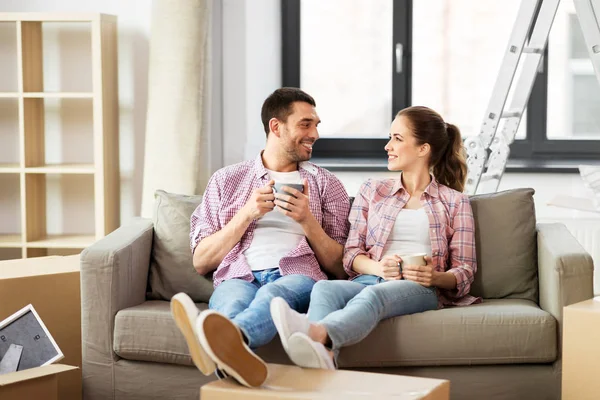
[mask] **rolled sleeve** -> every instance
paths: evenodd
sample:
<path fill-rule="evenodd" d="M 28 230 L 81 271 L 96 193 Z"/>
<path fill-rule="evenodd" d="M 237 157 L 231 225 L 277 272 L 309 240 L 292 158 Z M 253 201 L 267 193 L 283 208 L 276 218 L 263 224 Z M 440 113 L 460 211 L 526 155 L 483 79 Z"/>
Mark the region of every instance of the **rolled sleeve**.
<path fill-rule="evenodd" d="M 323 191 L 324 195 L 322 200 L 323 218 L 323 229 L 330 238 L 343 245 L 346 243 L 350 224 L 348 220 L 348 216 L 350 207 L 349 197 L 343 185 L 336 177 L 332 175 L 327 182 L 326 186 Z"/>
<path fill-rule="evenodd" d="M 366 239 L 368 227 L 368 220 L 369 204 L 371 196 L 371 181 L 369 180 L 362 184 L 351 207 L 348 219 L 350 225 L 350 229 L 345 246 L 343 260 L 344 269 L 350 277 L 354 277 L 358 275 L 352 268 L 354 259 L 359 255 L 368 255 L 366 248 Z"/>
<path fill-rule="evenodd" d="M 454 231 L 450 240 L 449 245 L 450 267 L 447 272 L 451 273 L 456 277 L 457 285 L 457 289 L 445 291 L 445 293 L 448 297 L 457 299 L 468 295 L 477 269 L 475 238 L 475 227 L 473 214 L 469 199 L 466 195 L 462 195 L 457 205 L 455 214 L 452 221 L 452 227 Z"/>
<path fill-rule="evenodd" d="M 196 208 L 191 217 L 190 224 L 190 247 L 193 252 L 201 240 L 219 231 L 221 228 L 218 211 L 221 203 L 221 199 L 217 176 L 213 175 L 210 179 L 204 194 L 202 203 Z"/>

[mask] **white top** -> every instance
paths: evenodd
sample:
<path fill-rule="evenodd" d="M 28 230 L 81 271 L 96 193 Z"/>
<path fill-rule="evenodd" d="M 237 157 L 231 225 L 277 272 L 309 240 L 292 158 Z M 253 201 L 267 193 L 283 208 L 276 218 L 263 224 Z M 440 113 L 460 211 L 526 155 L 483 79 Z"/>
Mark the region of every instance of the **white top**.
<path fill-rule="evenodd" d="M 423 208 L 415 210 L 411 209 L 402 209 L 398 214 L 392 229 L 383 250 L 382 257 L 389 255 L 404 255 L 418 253 L 425 253 L 431 257 L 431 242 L 429 234 L 429 220 Z"/>
<path fill-rule="evenodd" d="M 278 268 L 280 259 L 296 248 L 305 235 L 303 230 L 297 222 L 277 211 L 279 207 L 275 207 L 274 211 L 269 212 L 260 219 L 257 222 L 252 241 L 249 247 L 243 253 L 248 263 L 253 271 L 257 271 L 274 268 Z M 299 171 L 287 172 L 279 172 L 267 170 L 270 178 L 276 182 L 295 183 L 303 183 Z"/>

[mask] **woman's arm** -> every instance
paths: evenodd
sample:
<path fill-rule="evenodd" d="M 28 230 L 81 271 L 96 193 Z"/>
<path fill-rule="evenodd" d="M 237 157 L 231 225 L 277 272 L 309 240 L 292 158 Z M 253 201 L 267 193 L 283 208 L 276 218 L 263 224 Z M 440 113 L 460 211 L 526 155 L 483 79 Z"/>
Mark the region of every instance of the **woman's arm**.
<path fill-rule="evenodd" d="M 368 226 L 368 218 L 370 194 L 372 190 L 371 186 L 375 183 L 370 180 L 366 180 L 361 186 L 351 207 L 348 219 L 350 223 L 350 228 L 347 240 L 344 248 L 343 265 L 345 270 L 350 277 L 363 273 L 354 269 L 355 259 L 362 254 L 365 258 L 370 259 L 366 250 L 366 237 Z"/>
<path fill-rule="evenodd" d="M 449 243 L 449 248 L 450 268 L 446 273 L 452 274 L 456 280 L 456 287 L 448 292 L 449 296 L 457 298 L 463 297 L 469 293 L 477 268 L 475 240 L 475 224 L 472 209 L 467 195 L 463 195 L 458 201 L 452 227 L 455 230 Z"/>

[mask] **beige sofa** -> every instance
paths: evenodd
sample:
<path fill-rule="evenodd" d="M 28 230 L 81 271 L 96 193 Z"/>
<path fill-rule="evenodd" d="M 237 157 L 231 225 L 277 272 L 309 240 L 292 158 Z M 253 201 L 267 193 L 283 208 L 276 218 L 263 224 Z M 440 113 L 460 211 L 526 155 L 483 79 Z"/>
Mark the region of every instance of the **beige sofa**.
<path fill-rule="evenodd" d="M 479 270 L 471 293 L 485 298 L 482 304 L 459 308 L 451 308 L 385 320 L 361 343 L 343 350 L 339 362 L 340 367 L 376 372 L 450 379 L 452 399 L 559 399 L 561 371 L 561 328 L 563 307 L 592 297 L 593 260 L 561 224 L 536 224 L 531 188 L 473 197 L 472 201 L 476 222 Z M 192 268 L 188 242 L 187 221 L 193 209 L 202 199 L 198 196 L 179 196 L 157 191 L 154 220 L 138 219 L 112 233 L 84 251 L 81 258 L 84 399 L 197 399 L 199 387 L 214 378 L 201 375 L 193 366 L 185 343 L 170 316 L 168 299 L 175 291 L 184 290 L 197 300 L 199 309 L 204 309 L 211 290 L 210 280 L 196 275 Z M 277 338 L 257 352 L 269 362 L 290 363 Z"/>

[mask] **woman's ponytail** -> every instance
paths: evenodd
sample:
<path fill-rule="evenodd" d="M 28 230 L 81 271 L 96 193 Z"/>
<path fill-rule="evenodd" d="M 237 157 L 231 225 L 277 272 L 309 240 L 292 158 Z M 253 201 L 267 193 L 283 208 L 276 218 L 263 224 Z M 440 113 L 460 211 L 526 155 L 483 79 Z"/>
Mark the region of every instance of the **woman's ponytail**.
<path fill-rule="evenodd" d="M 463 192 L 465 185 L 467 174 L 467 168 L 465 152 L 459 128 L 452 124 L 446 123 L 446 130 L 449 140 L 446 148 L 439 160 L 433 167 L 433 173 L 437 180 L 442 184 L 460 192 Z"/>

